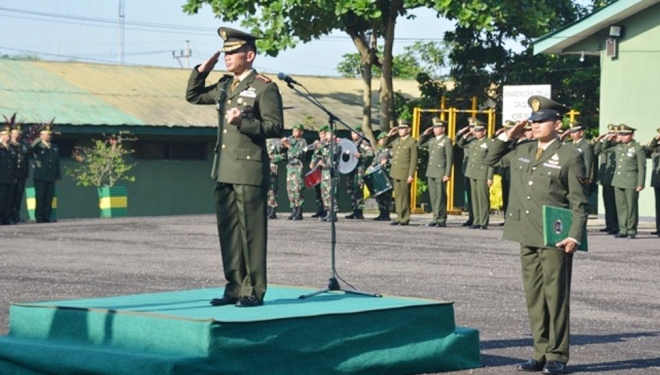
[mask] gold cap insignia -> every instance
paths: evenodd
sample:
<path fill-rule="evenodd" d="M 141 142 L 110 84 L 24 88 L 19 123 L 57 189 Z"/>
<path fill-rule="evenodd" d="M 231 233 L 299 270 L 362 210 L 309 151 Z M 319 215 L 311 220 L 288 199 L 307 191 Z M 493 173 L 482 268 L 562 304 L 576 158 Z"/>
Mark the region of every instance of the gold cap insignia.
<path fill-rule="evenodd" d="M 537 99 L 533 99 L 531 103 L 531 107 L 534 112 L 536 112 L 540 110 L 541 105 L 539 100 Z"/>

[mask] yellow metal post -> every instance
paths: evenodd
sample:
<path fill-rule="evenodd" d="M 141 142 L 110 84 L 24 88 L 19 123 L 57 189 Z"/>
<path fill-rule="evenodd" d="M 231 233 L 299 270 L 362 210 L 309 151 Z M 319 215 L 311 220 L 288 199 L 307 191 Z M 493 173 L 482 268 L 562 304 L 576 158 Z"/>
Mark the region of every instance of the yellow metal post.
<path fill-rule="evenodd" d="M 422 209 L 417 207 L 417 198 L 416 194 L 417 188 L 417 170 L 415 170 L 414 176 L 411 186 L 410 197 L 411 195 L 410 204 L 411 213 L 416 214 L 423 213 Z M 411 134 L 414 139 L 418 139 L 420 134 L 421 120 L 421 112 L 420 108 L 413 108 L 413 114 L 412 129 Z"/>

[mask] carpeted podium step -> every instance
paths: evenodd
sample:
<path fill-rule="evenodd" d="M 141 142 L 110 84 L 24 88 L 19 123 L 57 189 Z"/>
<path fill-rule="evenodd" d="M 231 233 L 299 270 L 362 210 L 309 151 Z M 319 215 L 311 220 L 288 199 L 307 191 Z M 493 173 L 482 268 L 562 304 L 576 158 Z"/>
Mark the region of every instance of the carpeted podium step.
<path fill-rule="evenodd" d="M 298 295 L 308 293 L 308 289 L 270 286 L 264 306 L 255 308 L 238 308 L 234 306 L 212 307 L 207 301 L 223 294 L 223 289 L 209 289 L 64 301 L 13 304 L 10 309 L 10 334 L 0 339 L 0 374 L 285 374 L 289 375 L 304 374 L 408 374 L 466 369 L 479 366 L 478 330 L 455 327 L 452 303 L 399 297 L 376 298 L 339 293 L 328 293 L 306 300 L 299 300 Z"/>

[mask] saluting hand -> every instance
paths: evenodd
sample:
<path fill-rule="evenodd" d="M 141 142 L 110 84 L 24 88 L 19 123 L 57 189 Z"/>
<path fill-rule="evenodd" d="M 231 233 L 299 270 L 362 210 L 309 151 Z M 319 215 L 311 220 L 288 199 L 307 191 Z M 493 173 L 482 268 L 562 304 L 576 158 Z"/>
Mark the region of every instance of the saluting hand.
<path fill-rule="evenodd" d="M 396 127 L 391 129 L 390 130 L 388 133 L 388 137 L 390 137 L 394 135 L 397 131 L 397 128 Z"/>
<path fill-rule="evenodd" d="M 507 136 L 510 140 L 517 139 L 523 136 L 524 132 L 524 128 L 528 121 L 527 119 L 526 119 L 519 122 L 507 131 Z"/>
<path fill-rule="evenodd" d="M 220 51 L 218 51 L 215 53 L 207 60 L 198 67 L 198 71 L 201 73 L 206 73 L 211 72 L 218 61 L 220 55 Z"/>
<path fill-rule="evenodd" d="M 423 134 L 425 136 L 430 134 L 433 130 L 433 128 L 431 127 L 427 129 L 426 129 Z"/>

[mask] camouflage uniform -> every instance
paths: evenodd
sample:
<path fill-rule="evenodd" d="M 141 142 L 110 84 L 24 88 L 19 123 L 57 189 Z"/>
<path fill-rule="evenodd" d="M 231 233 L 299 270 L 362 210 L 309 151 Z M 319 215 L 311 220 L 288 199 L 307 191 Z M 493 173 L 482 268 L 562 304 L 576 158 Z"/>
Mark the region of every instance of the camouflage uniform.
<path fill-rule="evenodd" d="M 367 163 L 374 155 L 373 148 L 365 141 L 360 139 L 354 143 L 357 150 L 360 155 L 357 166 L 352 172 L 348 174 L 346 181 L 347 185 L 347 193 L 350 198 L 351 204 L 353 211 L 352 215 L 347 215 L 346 218 L 351 219 L 363 219 L 362 211 L 363 211 L 365 202 L 364 197 L 364 176 Z"/>
<path fill-rule="evenodd" d="M 303 190 L 304 186 L 303 173 L 303 161 L 307 145 L 307 143 L 305 139 L 301 137 L 297 139 L 293 137 L 289 137 L 290 146 L 287 151 L 287 192 L 291 208 L 302 207 L 304 203 Z"/>
<path fill-rule="evenodd" d="M 376 151 L 373 159 L 370 168 L 380 167 L 389 178 L 391 163 L 391 153 L 389 148 L 385 147 L 379 147 Z M 390 214 L 392 198 L 392 189 L 386 191 L 375 197 L 377 202 L 380 215 L 374 220 L 381 221 L 390 221 Z M 381 161 L 385 161 L 385 165 L 381 165 Z"/>
<path fill-rule="evenodd" d="M 268 214 L 269 218 L 276 218 L 276 212 L 278 205 L 277 198 L 279 189 L 278 166 L 277 164 L 286 159 L 281 149 L 281 141 L 274 139 L 267 139 L 266 145 L 270 161 L 270 167 L 269 188 L 267 206 L 268 204 Z"/>
<path fill-rule="evenodd" d="M 323 218 L 326 214 L 326 209 L 323 201 L 323 197 L 321 189 L 321 184 L 314 185 L 315 195 L 315 202 L 317 206 L 317 212 L 311 217 L 318 217 Z M 314 164 L 320 160 L 322 151 L 324 147 L 324 141 L 318 140 L 312 144 L 312 154 L 311 156 L 312 164 Z"/>
<path fill-rule="evenodd" d="M 332 185 L 331 172 L 330 168 L 332 160 L 330 153 L 330 143 L 325 141 L 321 151 L 319 161 L 323 164 L 321 187 L 321 191 L 324 207 L 325 205 L 327 211 L 326 216 L 321 219 L 328 222 L 331 218 L 330 212 L 331 200 L 331 189 Z M 335 186 L 334 193 L 334 203 L 335 221 L 338 210 L 338 201 L 337 186 Z M 335 144 L 334 150 L 335 161 L 340 152 L 339 144 Z"/>

